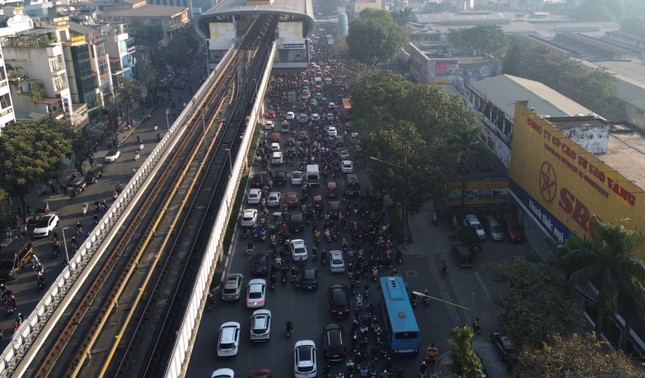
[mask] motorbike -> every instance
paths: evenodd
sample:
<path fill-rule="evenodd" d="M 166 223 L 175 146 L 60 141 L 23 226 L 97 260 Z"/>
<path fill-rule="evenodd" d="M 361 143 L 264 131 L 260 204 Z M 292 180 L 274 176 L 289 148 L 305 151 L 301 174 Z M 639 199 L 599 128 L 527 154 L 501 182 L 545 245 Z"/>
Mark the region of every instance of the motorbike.
<path fill-rule="evenodd" d="M 378 278 L 378 270 L 376 267 L 372 269 L 372 280 L 373 282 L 377 282 Z"/>
<path fill-rule="evenodd" d="M 327 263 L 327 253 L 324 249 L 321 254 L 321 264 L 326 265 Z"/>
<path fill-rule="evenodd" d="M 138 151 L 135 151 L 134 154 L 134 159 L 135 161 L 139 159 L 140 156 Z"/>
<path fill-rule="evenodd" d="M 277 278 L 275 274 L 272 274 L 270 280 L 270 288 L 271 290 L 275 290 Z"/>
<path fill-rule="evenodd" d="M 311 254 L 312 260 L 313 261 L 315 261 L 317 258 L 317 249 L 314 247 L 312 250 Z"/>
<path fill-rule="evenodd" d="M 246 251 L 246 255 L 249 256 L 253 255 L 255 251 L 255 247 L 254 245 L 250 243 L 247 248 Z"/>
<path fill-rule="evenodd" d="M 143 150 L 144 146 L 143 142 L 142 144 L 141 142 L 139 145 L 139 150 Z"/>
<path fill-rule="evenodd" d="M 89 205 L 86 201 L 83 205 L 82 210 L 82 214 L 83 216 L 87 215 L 87 214 L 89 210 Z"/>
<path fill-rule="evenodd" d="M 289 327 L 291 328 L 287 328 L 286 333 L 286 337 L 289 338 L 293 335 L 294 329 L 293 331 L 293 327 Z"/>
<path fill-rule="evenodd" d="M 410 297 L 410 301 L 413 308 L 416 308 L 417 306 L 417 296 L 413 294 Z"/>
<path fill-rule="evenodd" d="M 282 285 L 286 285 L 287 281 L 287 276 L 286 272 L 283 271 L 283 272 L 281 276 L 281 283 Z"/>
<path fill-rule="evenodd" d="M 424 296 L 423 301 L 426 306 L 430 305 L 431 301 L 431 298 L 429 296 L 429 290 L 427 289 L 425 290 L 424 291 Z"/>
<path fill-rule="evenodd" d="M 38 275 L 37 281 L 37 285 L 38 289 L 42 289 L 45 287 L 46 281 L 44 274 L 42 275 Z"/>
<path fill-rule="evenodd" d="M 247 230 L 243 230 L 242 234 L 241 232 L 241 237 L 242 239 L 246 239 L 248 238 L 250 234 L 250 230 L 246 229 Z"/>
<path fill-rule="evenodd" d="M 207 310 L 210 311 L 212 310 L 215 304 L 215 301 L 214 296 L 212 292 L 209 292 L 207 302 L 208 300 L 207 306 Z"/>

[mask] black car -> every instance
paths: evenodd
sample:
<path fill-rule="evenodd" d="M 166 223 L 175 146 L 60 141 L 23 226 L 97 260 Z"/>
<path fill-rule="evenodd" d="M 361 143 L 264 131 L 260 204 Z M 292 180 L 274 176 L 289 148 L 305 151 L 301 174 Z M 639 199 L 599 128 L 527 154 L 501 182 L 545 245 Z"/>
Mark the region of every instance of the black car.
<path fill-rule="evenodd" d="M 303 232 L 304 230 L 304 221 L 303 214 L 300 212 L 294 212 L 290 214 L 289 225 L 289 231 L 292 233 L 296 233 Z"/>
<path fill-rule="evenodd" d="M 257 174 L 253 176 L 251 184 L 252 188 L 259 188 L 261 189 L 265 185 L 266 179 L 264 175 L 260 174 Z"/>
<path fill-rule="evenodd" d="M 346 358 L 347 354 L 346 346 L 344 338 L 344 329 L 342 325 L 330 323 L 323 326 L 323 349 L 325 357 L 328 361 L 340 361 Z"/>
<path fill-rule="evenodd" d="M 350 224 L 350 228 L 352 239 L 353 240 L 361 240 L 368 237 L 369 235 L 367 228 L 361 223 L 357 221 L 351 221 Z"/>
<path fill-rule="evenodd" d="M 252 275 L 255 276 L 266 276 L 269 266 L 269 256 L 266 254 L 258 254 L 255 258 L 252 268 Z"/>
<path fill-rule="evenodd" d="M 317 278 L 318 272 L 316 268 L 309 268 L 303 270 L 300 275 L 298 286 L 304 290 L 317 290 L 318 286 L 318 280 Z"/>
<path fill-rule="evenodd" d="M 339 215 L 341 211 L 340 206 L 340 201 L 336 200 L 337 201 L 329 201 L 329 213 L 332 219 L 339 219 Z"/>
<path fill-rule="evenodd" d="M 275 186 L 283 186 L 287 185 L 287 176 L 286 172 L 282 171 L 279 171 L 275 173 L 273 181 Z"/>
<path fill-rule="evenodd" d="M 349 317 L 350 313 L 350 305 L 349 300 L 348 289 L 345 284 L 335 284 L 329 286 L 329 297 L 328 295 L 330 313 L 332 318 L 338 318 L 340 319 Z"/>
<path fill-rule="evenodd" d="M 86 179 L 87 184 L 93 184 L 97 182 L 100 177 L 102 177 L 103 171 L 101 167 L 96 167 L 87 172 L 85 176 L 85 181 Z"/>

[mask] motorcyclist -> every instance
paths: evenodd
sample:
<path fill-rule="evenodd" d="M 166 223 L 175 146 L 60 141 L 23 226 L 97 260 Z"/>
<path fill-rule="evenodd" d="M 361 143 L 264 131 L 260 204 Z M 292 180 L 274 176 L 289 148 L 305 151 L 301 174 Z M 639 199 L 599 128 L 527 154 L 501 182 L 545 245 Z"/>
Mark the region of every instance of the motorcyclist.
<path fill-rule="evenodd" d="M 473 322 L 473 329 L 478 335 L 480 332 L 480 319 L 477 317 Z"/>
<path fill-rule="evenodd" d="M 294 333 L 293 332 L 293 328 L 294 330 L 293 324 L 289 319 L 286 323 L 286 330 L 288 334 Z"/>

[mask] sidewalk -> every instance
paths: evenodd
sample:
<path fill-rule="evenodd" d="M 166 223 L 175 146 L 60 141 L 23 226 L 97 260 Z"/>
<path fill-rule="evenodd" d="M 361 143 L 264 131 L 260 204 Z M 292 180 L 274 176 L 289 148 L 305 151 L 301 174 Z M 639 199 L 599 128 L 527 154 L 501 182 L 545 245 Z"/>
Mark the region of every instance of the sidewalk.
<path fill-rule="evenodd" d="M 510 259 L 526 252 L 526 246 L 517 246 L 506 243 L 493 243 L 489 241 L 482 242 L 482 251 L 472 269 L 463 269 L 458 267 L 450 253 L 451 242 L 448 237 L 455 232 L 448 220 L 440 219 L 437 226 L 433 226 L 433 213 L 432 204 L 423 207 L 418 214 L 409 214 L 410 228 L 414 241 L 404 253 L 404 258 L 426 258 L 430 271 L 422 279 L 426 281 L 432 295 L 468 307 L 474 298 L 475 307 L 474 316 L 480 318 L 481 326 L 481 333 L 473 338 L 473 347 L 482 360 L 489 377 L 509 377 L 505 365 L 500 359 L 497 352 L 488 337 L 491 331 L 500 328 L 497 316 L 504 311 L 494 303 L 492 293 L 496 292 L 501 286 L 480 273 L 481 266 L 491 262 Z M 454 377 L 450 370 L 451 360 L 447 340 L 436 340 L 439 347 L 440 357 L 434 368 L 438 377 Z M 448 328 L 472 324 L 470 312 L 450 305 L 434 302 L 430 306 L 444 306 L 452 324 Z M 441 276 L 441 267 L 444 259 L 448 267 L 446 277 Z M 441 331 L 449 333 L 449 329 Z"/>

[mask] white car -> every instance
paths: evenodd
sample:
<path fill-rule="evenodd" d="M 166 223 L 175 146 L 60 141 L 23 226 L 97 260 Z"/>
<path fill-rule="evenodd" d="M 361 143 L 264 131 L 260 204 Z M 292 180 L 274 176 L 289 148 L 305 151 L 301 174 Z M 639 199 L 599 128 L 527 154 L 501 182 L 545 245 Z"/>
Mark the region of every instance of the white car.
<path fill-rule="evenodd" d="M 296 342 L 294 348 L 294 372 L 295 378 L 313 378 L 317 376 L 316 348 L 314 340 L 302 340 Z"/>
<path fill-rule="evenodd" d="M 329 126 L 327 130 L 327 132 L 328 136 L 332 137 L 336 137 L 337 135 L 337 131 L 335 127 L 333 126 Z"/>
<path fill-rule="evenodd" d="M 270 192 L 267 201 L 267 206 L 270 207 L 276 207 L 280 206 L 281 202 L 281 193 L 279 192 Z"/>
<path fill-rule="evenodd" d="M 320 114 L 316 113 L 312 113 L 311 118 L 313 122 L 319 122 L 321 119 Z"/>
<path fill-rule="evenodd" d="M 271 151 L 273 152 L 277 152 L 281 150 L 280 145 L 280 143 L 273 142 L 272 144 L 271 142 Z"/>
<path fill-rule="evenodd" d="M 262 196 L 262 192 L 261 189 L 257 188 L 251 188 L 249 192 L 247 199 L 247 203 L 252 205 L 253 204 L 259 204 L 261 201 Z"/>
<path fill-rule="evenodd" d="M 306 245 L 303 239 L 295 239 L 290 242 L 291 253 L 293 261 L 305 261 L 308 257 L 308 253 Z"/>
<path fill-rule="evenodd" d="M 302 185 L 303 175 L 304 174 L 300 171 L 292 171 L 291 174 L 291 184 L 294 185 Z"/>
<path fill-rule="evenodd" d="M 295 113 L 291 111 L 290 111 L 286 113 L 286 120 L 294 120 L 295 118 Z"/>
<path fill-rule="evenodd" d="M 339 155 L 339 157 L 343 160 L 347 160 L 350 156 L 350 154 L 348 150 L 346 149 L 342 149 L 344 150 L 340 150 Z"/>
<path fill-rule="evenodd" d="M 116 161 L 120 156 L 120 151 L 118 150 L 109 150 L 104 159 L 105 162 L 108 163 L 112 163 Z"/>
<path fill-rule="evenodd" d="M 220 327 L 218 340 L 217 347 L 217 357 L 226 357 L 233 356 L 237 355 L 239 349 L 240 329 L 240 323 L 236 322 L 226 322 Z"/>
<path fill-rule="evenodd" d="M 328 121 L 333 121 L 335 119 L 335 115 L 331 112 L 327 112 L 329 113 L 326 113 L 326 117 Z"/>
<path fill-rule="evenodd" d="M 310 104 L 312 107 L 316 107 L 318 106 L 318 102 L 317 99 L 314 98 L 310 100 Z"/>
<path fill-rule="evenodd" d="M 256 209 L 246 209 L 243 214 L 241 221 L 241 226 L 244 227 L 252 227 L 256 225 L 257 219 L 258 210 Z"/>
<path fill-rule="evenodd" d="M 342 251 L 338 250 L 334 250 L 329 252 L 329 259 L 330 269 L 331 273 L 341 273 L 345 271 L 345 264 L 343 255 Z"/>
<path fill-rule="evenodd" d="M 261 309 L 253 312 L 251 317 L 250 336 L 250 340 L 256 342 L 268 341 L 270 339 L 271 323 L 271 319 L 272 315 L 270 310 Z"/>
<path fill-rule="evenodd" d="M 486 234 L 484 229 L 482 225 L 476 216 L 472 214 L 469 214 L 464 216 L 464 226 L 469 227 L 475 231 L 477 235 L 481 240 L 485 240 L 486 238 Z"/>
<path fill-rule="evenodd" d="M 332 110 L 336 109 L 336 105 L 335 102 L 329 102 L 328 107 L 328 108 Z"/>
<path fill-rule="evenodd" d="M 269 131 L 274 129 L 274 122 L 271 120 L 266 120 L 264 126 L 264 130 L 265 130 Z"/>
<path fill-rule="evenodd" d="M 234 372 L 232 369 L 226 368 L 222 368 L 216 370 L 212 373 L 211 378 L 234 378 Z"/>
<path fill-rule="evenodd" d="M 33 237 L 47 237 L 54 229 L 58 225 L 59 221 L 58 215 L 54 214 L 47 214 L 40 218 L 36 223 L 36 225 L 32 233 Z"/>
<path fill-rule="evenodd" d="M 344 160 L 342 161 L 341 162 L 341 169 L 342 173 L 353 173 L 353 162 L 349 160 Z"/>
<path fill-rule="evenodd" d="M 246 308 L 259 308 L 264 307 L 265 303 L 266 285 L 266 279 L 251 279 L 247 286 Z"/>

